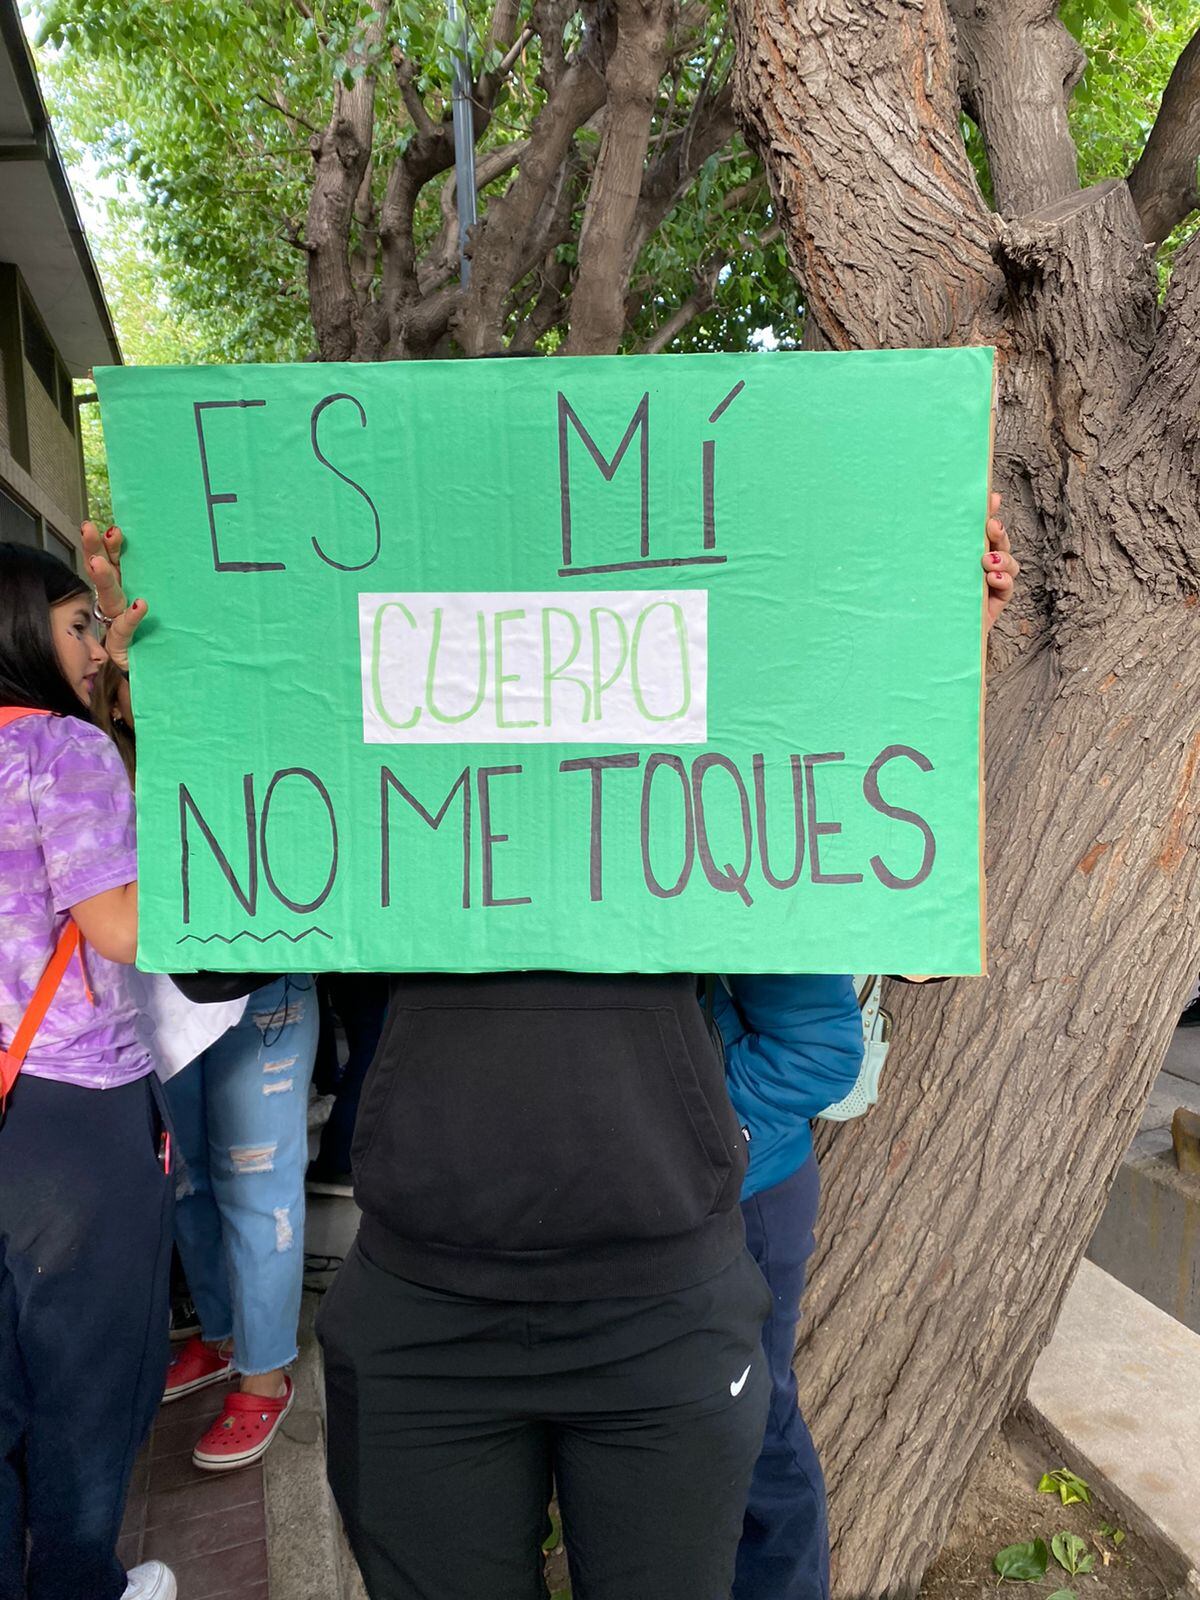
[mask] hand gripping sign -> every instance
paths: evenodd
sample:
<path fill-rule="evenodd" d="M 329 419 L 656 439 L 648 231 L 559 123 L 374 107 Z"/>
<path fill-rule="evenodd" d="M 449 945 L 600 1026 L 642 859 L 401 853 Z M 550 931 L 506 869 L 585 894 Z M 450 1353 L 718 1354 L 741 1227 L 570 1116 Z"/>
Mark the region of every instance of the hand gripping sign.
<path fill-rule="evenodd" d="M 132 660 L 139 744 L 140 963 L 149 969 L 404 970 L 982 971 L 983 929 L 980 855 L 981 553 L 987 508 L 993 353 L 959 350 L 105 370 L 97 373 L 117 512 L 128 541 L 127 588 L 152 602 Z"/>

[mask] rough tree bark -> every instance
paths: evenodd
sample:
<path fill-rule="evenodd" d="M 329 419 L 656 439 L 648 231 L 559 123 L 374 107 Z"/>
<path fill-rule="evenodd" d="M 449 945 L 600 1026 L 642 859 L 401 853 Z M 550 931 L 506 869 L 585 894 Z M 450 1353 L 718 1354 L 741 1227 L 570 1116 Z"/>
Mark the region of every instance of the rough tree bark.
<path fill-rule="evenodd" d="M 837 1596 L 911 1596 L 951 1524 L 956 1496 L 996 1426 L 1022 1394 L 1158 1069 L 1188 983 L 1200 967 L 1200 641 L 1196 595 L 1200 589 L 1200 239 L 1182 251 L 1162 309 L 1144 239 L 1158 239 L 1195 204 L 1195 100 L 1176 82 L 1133 186 L 1114 181 L 1079 192 L 1064 113 L 1078 58 L 1046 3 L 943 0 L 733 0 L 736 104 L 766 165 L 795 269 L 806 291 L 814 341 L 836 349 L 991 342 L 999 353 L 995 478 L 1027 577 L 994 642 L 987 739 L 990 979 L 889 993 L 898 1031 L 882 1102 L 867 1119 L 823 1134 L 824 1212 L 796 1371 L 829 1478 Z M 990 214 L 975 185 L 956 126 L 962 102 L 980 119 L 1004 216 Z M 1196 73 L 1195 41 L 1175 77 Z"/>

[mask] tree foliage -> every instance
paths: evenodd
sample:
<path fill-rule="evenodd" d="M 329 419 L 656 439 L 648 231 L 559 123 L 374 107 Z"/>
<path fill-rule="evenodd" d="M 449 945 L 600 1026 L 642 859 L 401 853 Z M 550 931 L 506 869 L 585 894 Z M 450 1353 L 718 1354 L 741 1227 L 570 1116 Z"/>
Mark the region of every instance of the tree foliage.
<path fill-rule="evenodd" d="M 452 46 L 440 0 L 274 4 L 266 0 L 129 0 L 117 9 L 100 0 L 53 0 L 38 12 L 45 73 L 67 134 L 119 185 L 112 226 L 133 235 L 197 339 L 196 356 L 205 359 L 300 359 L 311 353 L 309 218 L 320 160 L 313 151 L 350 99 L 370 83 L 369 162 L 342 240 L 367 324 L 383 293 L 388 253 L 412 249 L 421 301 L 457 295 L 458 261 L 449 92 Z M 730 52 L 722 11 L 697 4 L 674 16 L 649 124 L 639 250 L 627 270 L 627 303 L 617 342 L 622 349 L 657 348 L 656 333 L 682 306 L 707 315 L 682 321 L 674 348 L 740 348 L 755 330 L 775 322 L 786 340 L 797 315 L 795 286 L 771 226 L 761 171 L 734 134 L 727 80 Z M 519 10 L 503 1 L 494 12 L 468 6 L 482 216 L 511 188 L 564 79 L 599 27 L 584 28 L 584 13 L 562 3 Z M 596 104 L 570 107 L 578 122 L 543 198 L 563 190 L 558 217 L 538 217 L 545 248 L 514 264 L 504 289 L 498 333 L 554 349 L 566 335 L 588 199 L 603 140 L 603 77 L 586 66 Z M 453 317 L 438 314 L 422 337 L 360 331 L 350 354 L 418 354 L 446 348 Z M 385 237 L 398 173 L 415 192 L 398 243 Z"/>
<path fill-rule="evenodd" d="M 448 123 L 453 49 L 441 0 L 175 0 L 167 7 L 150 0 L 47 0 L 32 9 L 57 110 L 68 136 L 119 187 L 113 206 L 109 282 L 137 263 L 152 265 L 156 289 L 186 325 L 193 360 L 302 359 L 322 347 L 322 309 L 310 307 L 311 260 L 305 245 L 314 188 L 314 145 L 338 119 L 340 99 L 371 89 L 366 180 L 334 245 L 349 257 L 352 293 L 368 311 L 380 298 L 388 248 L 380 230 L 399 163 L 407 159 L 412 193 L 411 240 L 417 299 L 439 310 L 419 337 L 358 327 L 348 354 L 449 354 L 462 307 L 457 292 L 457 224 Z M 625 295 L 621 326 L 607 329 L 604 349 L 746 349 L 766 330 L 768 342 L 795 343 L 803 316 L 759 163 L 736 134 L 728 103 L 729 32 L 723 0 L 669 6 L 634 223 L 634 261 L 622 263 L 619 240 L 587 241 Z M 485 253 L 487 209 L 510 190 L 544 129 L 569 67 L 599 38 L 598 71 L 609 71 L 619 30 L 636 26 L 641 51 L 648 8 L 561 0 L 473 0 L 466 8 L 484 228 L 475 248 Z M 1070 117 L 1084 183 L 1128 172 L 1145 143 L 1164 85 L 1188 37 L 1190 0 L 1068 0 L 1063 18 L 1087 51 L 1089 66 L 1071 100 Z M 512 264 L 494 337 L 556 350 L 569 335 L 583 228 L 605 130 L 602 83 L 597 108 L 585 105 L 545 195 L 564 183 L 570 192 L 540 256 Z M 966 118 L 963 128 L 983 189 L 991 200 L 990 175 L 979 130 Z"/>

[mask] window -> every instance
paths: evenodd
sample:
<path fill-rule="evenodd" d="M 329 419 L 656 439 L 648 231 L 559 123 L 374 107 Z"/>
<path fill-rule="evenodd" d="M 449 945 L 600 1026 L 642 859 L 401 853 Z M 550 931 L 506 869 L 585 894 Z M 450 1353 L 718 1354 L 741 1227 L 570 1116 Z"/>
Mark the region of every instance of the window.
<path fill-rule="evenodd" d="M 58 403 L 56 384 L 56 358 L 54 349 L 27 297 L 22 296 L 22 320 L 24 349 L 27 362 L 53 402 Z"/>
<path fill-rule="evenodd" d="M 47 524 L 45 528 L 46 538 L 46 549 L 64 561 L 72 570 L 77 571 L 77 553 L 74 546 L 54 529 Z"/>
<path fill-rule="evenodd" d="M 40 548 L 37 518 L 0 488 L 0 539 Z"/>
<path fill-rule="evenodd" d="M 74 417 L 75 413 L 72 380 L 65 367 L 60 360 L 57 364 L 59 411 L 68 430 L 74 433 Z"/>

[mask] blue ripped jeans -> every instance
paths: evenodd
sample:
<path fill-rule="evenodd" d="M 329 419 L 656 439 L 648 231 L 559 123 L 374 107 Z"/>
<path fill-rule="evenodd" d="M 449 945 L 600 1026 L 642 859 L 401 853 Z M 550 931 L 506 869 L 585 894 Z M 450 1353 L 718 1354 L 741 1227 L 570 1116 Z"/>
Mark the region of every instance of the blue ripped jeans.
<path fill-rule="evenodd" d="M 249 996 L 243 1020 L 164 1086 L 175 1130 L 179 1169 L 175 1220 L 176 1240 L 205 1340 L 232 1338 L 235 1367 L 254 1375 L 282 1367 L 295 1358 L 303 1275 L 304 1183 L 307 1160 L 307 1106 L 318 1032 L 318 1007 L 313 979 L 293 976 L 277 979 Z"/>

